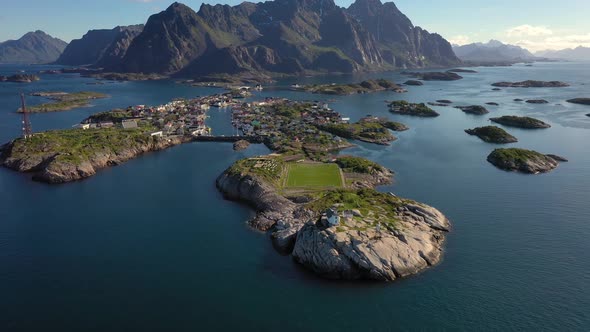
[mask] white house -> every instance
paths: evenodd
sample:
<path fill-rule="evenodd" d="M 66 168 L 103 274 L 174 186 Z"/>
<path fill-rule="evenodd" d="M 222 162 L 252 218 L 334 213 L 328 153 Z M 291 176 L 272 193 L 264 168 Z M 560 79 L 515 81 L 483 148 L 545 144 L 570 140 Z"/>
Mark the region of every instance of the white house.
<path fill-rule="evenodd" d="M 322 216 L 322 220 L 324 224 L 328 227 L 330 227 L 337 226 L 340 222 L 340 217 L 337 210 L 333 208 L 331 208 L 326 210 Z"/>
<path fill-rule="evenodd" d="M 150 136 L 155 137 L 162 137 L 163 135 L 163 131 L 156 131 L 158 132 L 154 132 L 150 134 Z"/>
<path fill-rule="evenodd" d="M 74 128 L 79 129 L 85 130 L 90 129 L 90 124 L 78 124 L 73 126 Z"/>

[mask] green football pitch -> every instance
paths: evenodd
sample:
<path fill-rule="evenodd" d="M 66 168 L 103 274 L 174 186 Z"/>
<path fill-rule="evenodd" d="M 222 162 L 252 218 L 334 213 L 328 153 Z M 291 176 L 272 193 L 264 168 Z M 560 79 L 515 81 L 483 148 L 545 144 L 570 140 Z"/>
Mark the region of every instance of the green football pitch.
<path fill-rule="evenodd" d="M 287 176 L 286 187 L 297 188 L 312 188 L 335 187 L 341 187 L 343 186 L 341 173 L 339 168 L 336 164 L 308 163 L 294 163 L 288 165 L 288 172 Z"/>

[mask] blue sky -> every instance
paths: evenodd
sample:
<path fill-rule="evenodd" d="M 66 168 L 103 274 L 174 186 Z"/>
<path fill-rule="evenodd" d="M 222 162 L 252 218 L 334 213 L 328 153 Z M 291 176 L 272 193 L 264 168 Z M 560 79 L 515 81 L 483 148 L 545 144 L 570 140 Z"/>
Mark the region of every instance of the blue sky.
<path fill-rule="evenodd" d="M 556 49 L 581 45 L 590 46 L 590 22 L 587 18 L 590 8 L 590 0 L 562 0 L 558 1 L 538 0 L 397 0 L 396 5 L 416 24 L 432 32 L 437 32 L 453 42 L 462 43 L 495 39 L 520 45 L 533 50 Z M 81 37 L 88 29 L 111 28 L 118 25 L 144 23 L 150 15 L 165 9 L 173 0 L 82 0 L 78 1 L 66 0 L 1 0 L 0 23 L 0 41 L 17 38 L 29 31 L 39 29 L 67 41 Z M 197 10 L 203 1 L 187 0 L 184 3 Z M 348 6 L 354 0 L 335 0 L 339 6 Z M 207 2 L 210 3 L 239 4 L 238 0 Z"/>

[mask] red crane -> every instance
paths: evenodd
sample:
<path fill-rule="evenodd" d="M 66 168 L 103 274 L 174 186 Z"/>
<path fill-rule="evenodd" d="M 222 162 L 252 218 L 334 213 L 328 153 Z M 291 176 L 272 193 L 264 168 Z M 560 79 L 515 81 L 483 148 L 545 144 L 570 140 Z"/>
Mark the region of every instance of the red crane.
<path fill-rule="evenodd" d="M 23 138 L 27 139 L 28 138 L 32 136 L 32 130 L 31 123 L 29 118 L 29 114 L 26 108 L 25 97 L 23 93 L 21 93 L 22 110 L 23 116 L 23 122 L 22 120 L 23 128 L 22 126 L 23 134 Z"/>

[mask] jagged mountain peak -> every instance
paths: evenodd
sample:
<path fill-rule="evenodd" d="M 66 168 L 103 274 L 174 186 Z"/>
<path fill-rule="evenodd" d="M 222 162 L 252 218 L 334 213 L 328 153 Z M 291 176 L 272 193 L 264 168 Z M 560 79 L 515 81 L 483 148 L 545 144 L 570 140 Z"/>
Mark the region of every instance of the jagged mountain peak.
<path fill-rule="evenodd" d="M 127 43 L 121 43 L 124 55 L 121 60 L 106 66 L 105 70 L 132 72 L 196 75 L 205 75 L 214 71 L 236 72 L 295 73 L 324 71 L 333 72 L 350 72 L 364 70 L 382 70 L 403 67 L 444 66 L 456 65 L 459 61 L 454 54 L 450 45 L 444 38 L 415 26 L 392 2 L 383 3 L 379 0 L 357 0 L 347 9 L 338 7 L 333 0 L 276 0 L 256 3 L 246 2 L 236 6 L 202 4 L 197 12 L 182 3 L 175 2 L 162 12 L 150 16 L 143 31 L 137 37 L 124 39 L 131 44 L 126 48 Z"/>

